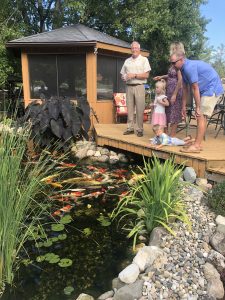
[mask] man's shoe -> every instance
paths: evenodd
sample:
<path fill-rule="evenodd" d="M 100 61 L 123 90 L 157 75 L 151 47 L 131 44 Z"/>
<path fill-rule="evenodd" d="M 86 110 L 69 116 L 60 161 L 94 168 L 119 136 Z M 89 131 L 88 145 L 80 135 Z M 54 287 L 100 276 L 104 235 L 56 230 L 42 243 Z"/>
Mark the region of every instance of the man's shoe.
<path fill-rule="evenodd" d="M 137 137 L 142 137 L 143 136 L 143 132 L 137 132 Z"/>
<path fill-rule="evenodd" d="M 126 130 L 123 134 L 123 135 L 127 135 L 134 134 L 134 130 Z"/>

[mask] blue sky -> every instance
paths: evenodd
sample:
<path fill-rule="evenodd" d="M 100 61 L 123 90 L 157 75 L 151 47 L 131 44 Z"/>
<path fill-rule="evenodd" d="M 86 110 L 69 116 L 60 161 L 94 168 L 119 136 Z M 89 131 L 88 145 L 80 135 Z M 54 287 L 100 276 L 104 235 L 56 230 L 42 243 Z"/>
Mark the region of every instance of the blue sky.
<path fill-rule="evenodd" d="M 207 31 L 204 35 L 209 38 L 208 45 L 217 48 L 221 43 L 225 45 L 225 0 L 208 0 L 208 4 L 204 5 L 201 6 L 201 13 L 203 17 L 204 15 L 207 19 L 211 19 L 211 21 L 207 26 Z"/>

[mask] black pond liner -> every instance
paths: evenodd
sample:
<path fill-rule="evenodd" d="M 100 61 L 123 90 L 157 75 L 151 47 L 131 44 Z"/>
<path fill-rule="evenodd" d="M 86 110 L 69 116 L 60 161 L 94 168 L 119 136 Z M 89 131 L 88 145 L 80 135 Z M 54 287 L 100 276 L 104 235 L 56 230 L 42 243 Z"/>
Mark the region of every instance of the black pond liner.
<path fill-rule="evenodd" d="M 64 231 L 56 232 L 46 229 L 47 237 L 52 237 L 65 232 L 67 236 L 66 240 L 54 242 L 52 246 L 47 248 L 43 247 L 37 249 L 34 245 L 34 242 L 30 242 L 25 246 L 33 263 L 27 266 L 22 265 L 15 275 L 14 283 L 13 287 L 7 287 L 1 300 L 60 300 L 69 299 L 74 300 L 81 293 L 87 293 L 95 298 L 112 288 L 112 279 L 118 276 L 118 274 L 128 263 L 132 241 L 127 239 L 118 229 L 114 223 L 107 227 L 103 226 L 97 219 L 101 213 L 105 216 L 110 213 L 115 205 L 115 200 L 116 196 L 112 195 L 107 197 L 102 196 L 84 201 L 81 206 L 77 205 L 71 210 L 70 214 L 74 221 L 65 225 Z M 45 261 L 40 263 L 36 262 L 37 256 L 45 254 L 51 252 L 58 255 L 62 258 L 68 258 L 73 261 L 72 265 L 63 269 L 57 264 L 51 264 Z M 64 288 L 71 285 L 75 291 L 69 296 L 64 295 Z M 82 232 L 85 228 L 90 228 L 91 232 L 90 236 L 85 236 Z M 117 193 L 121 193 L 124 189 L 121 185 Z M 111 192 L 116 195 L 116 188 Z M 116 165 L 115 169 L 119 168 Z M 131 173 L 128 168 L 128 173 Z"/>

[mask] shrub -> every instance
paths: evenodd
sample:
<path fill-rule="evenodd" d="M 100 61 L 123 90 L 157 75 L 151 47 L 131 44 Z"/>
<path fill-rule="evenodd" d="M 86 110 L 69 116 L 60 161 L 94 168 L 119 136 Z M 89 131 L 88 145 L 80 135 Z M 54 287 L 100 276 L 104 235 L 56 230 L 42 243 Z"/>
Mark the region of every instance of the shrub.
<path fill-rule="evenodd" d="M 223 182 L 216 184 L 210 192 L 208 193 L 207 198 L 209 206 L 218 214 L 225 216 L 225 181 L 223 181 Z"/>
<path fill-rule="evenodd" d="M 124 229 L 129 231 L 128 237 L 134 237 L 134 245 L 136 244 L 136 240 L 139 233 L 144 231 L 150 233 L 154 227 L 161 225 L 167 229 L 170 233 L 174 234 L 170 224 L 174 219 L 179 219 L 189 224 L 188 218 L 186 214 L 184 205 L 181 199 L 182 192 L 180 178 L 182 170 L 175 166 L 172 160 L 170 159 L 161 164 L 159 160 L 155 157 L 153 157 L 153 165 L 144 161 L 144 168 L 139 168 L 142 175 L 141 176 L 135 175 L 138 179 L 135 184 L 131 186 L 130 193 L 122 199 L 114 210 L 112 214 L 113 219 L 120 216 L 120 221 L 125 221 L 123 227 Z"/>

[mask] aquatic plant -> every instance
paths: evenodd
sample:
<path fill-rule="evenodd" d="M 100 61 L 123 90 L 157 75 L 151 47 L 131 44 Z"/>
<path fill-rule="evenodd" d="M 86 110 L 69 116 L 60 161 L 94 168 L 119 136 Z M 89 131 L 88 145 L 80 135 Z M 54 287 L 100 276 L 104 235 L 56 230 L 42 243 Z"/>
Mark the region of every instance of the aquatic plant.
<path fill-rule="evenodd" d="M 83 98 L 78 101 L 71 100 L 66 98 L 58 97 L 52 97 L 49 99 L 37 100 L 30 103 L 26 109 L 24 117 L 19 121 L 22 122 L 30 121 L 31 127 L 35 143 L 36 143 L 43 147 L 54 145 L 57 141 L 58 146 L 66 149 L 70 144 L 71 141 L 77 140 L 83 137 L 88 140 L 89 139 L 88 132 L 91 126 L 90 115 L 90 107 L 87 99 Z"/>
<path fill-rule="evenodd" d="M 168 159 L 162 165 L 157 157 L 153 157 L 153 161 L 152 164 L 144 160 L 144 168 L 139 167 L 140 175 L 134 173 L 135 178 L 137 178 L 136 182 L 130 187 L 130 193 L 121 199 L 111 216 L 114 219 L 120 216 L 120 221 L 124 221 L 123 229 L 128 230 L 128 238 L 133 237 L 135 246 L 137 237 L 141 232 L 150 233 L 154 227 L 161 225 L 167 229 L 170 233 L 174 234 L 174 233 L 170 224 L 172 220 L 179 219 L 189 224 L 188 218 L 185 211 L 185 207 L 181 199 L 182 191 L 179 179 L 182 172 L 182 168 L 176 167 L 172 159 Z"/>
<path fill-rule="evenodd" d="M 1 156 L 0 163 L 0 246 L 0 287 L 6 283 L 11 284 L 13 280 L 15 270 L 19 267 L 19 251 L 23 248 L 24 244 L 32 235 L 37 237 L 37 224 L 46 208 L 46 206 L 36 200 L 36 196 L 43 191 L 43 184 L 40 180 L 49 175 L 55 163 L 50 163 L 43 152 L 38 161 L 33 164 L 26 160 L 26 154 L 27 144 L 30 134 L 29 128 L 24 128 L 22 132 L 10 132 L 3 130 L 0 137 L 0 152 Z"/>

